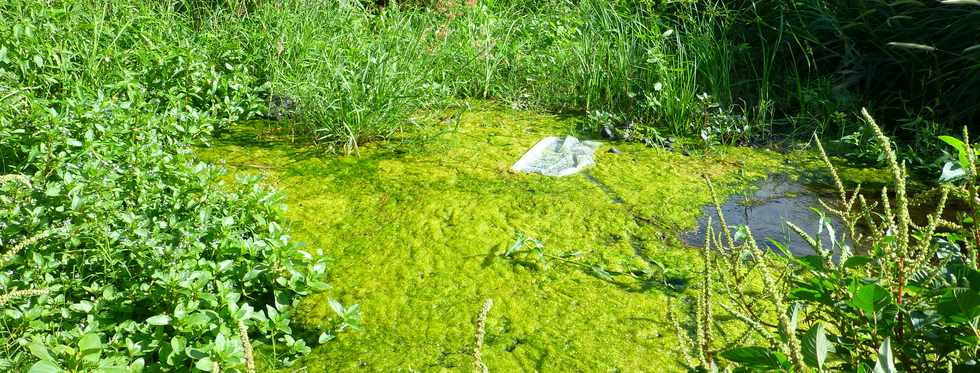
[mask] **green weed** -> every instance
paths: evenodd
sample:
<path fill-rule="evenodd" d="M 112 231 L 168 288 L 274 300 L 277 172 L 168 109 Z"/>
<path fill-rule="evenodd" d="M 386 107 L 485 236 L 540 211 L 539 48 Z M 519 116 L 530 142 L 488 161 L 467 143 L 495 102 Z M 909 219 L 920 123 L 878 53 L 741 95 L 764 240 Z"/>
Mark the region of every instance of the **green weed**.
<path fill-rule="evenodd" d="M 0 370 L 31 371 L 159 370 L 250 370 L 250 344 L 271 347 L 266 366 L 286 365 L 308 351 L 317 338 L 290 326 L 290 310 L 302 295 L 322 290 L 326 263 L 311 250 L 301 251 L 282 226 L 280 194 L 259 186 L 257 178 L 244 178 L 230 184 L 219 182 L 222 170 L 193 160 L 188 145 L 203 143 L 230 123 L 256 116 L 262 111 L 264 87 L 241 51 L 205 42 L 214 36 L 201 24 L 172 10 L 176 3 L 110 3 L 9 1 L 0 6 L 0 164 L 0 298 Z"/>
<path fill-rule="evenodd" d="M 790 222 L 786 223 L 816 251 L 817 255 L 796 258 L 775 241 L 763 246 L 757 243 L 747 227 L 738 227 L 734 234 L 716 202 L 722 232 L 715 234 L 709 231 L 703 258 L 702 292 L 695 296 L 698 310 L 692 318 L 697 338 L 687 341 L 685 355 L 690 363 L 702 369 L 740 369 L 810 371 L 867 371 L 928 370 L 944 367 L 948 370 L 970 369 L 978 352 L 977 336 L 980 319 L 980 293 L 974 220 L 977 211 L 973 201 L 957 222 L 943 219 L 949 196 L 961 195 L 971 202 L 977 196 L 975 153 L 964 131 L 964 140 L 942 137 L 959 152 L 955 168 L 948 167 L 943 176 L 962 181 L 936 189 L 935 210 L 921 226 L 911 220 L 907 187 L 908 171 L 899 161 L 892 144 L 866 110 L 862 113 L 876 139 L 893 176 L 894 198 L 889 198 L 888 187 L 882 190 L 881 206 L 869 204 L 858 188 L 849 193 L 819 142 L 816 142 L 838 189 L 839 208 L 822 207 L 845 224 L 845 232 L 836 232 L 830 219 L 821 212 L 820 229 L 812 236 Z M 734 320 L 739 335 L 721 334 L 715 324 L 723 319 Z M 688 334 L 678 327 L 678 334 Z"/>

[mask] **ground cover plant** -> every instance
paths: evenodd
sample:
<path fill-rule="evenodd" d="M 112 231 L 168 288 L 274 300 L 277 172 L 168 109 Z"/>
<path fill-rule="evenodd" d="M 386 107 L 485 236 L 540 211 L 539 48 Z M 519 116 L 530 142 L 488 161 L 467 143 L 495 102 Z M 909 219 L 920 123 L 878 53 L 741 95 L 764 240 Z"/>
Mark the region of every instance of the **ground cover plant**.
<path fill-rule="evenodd" d="M 232 51 L 200 48 L 185 20 L 154 4 L 66 2 L 44 6 L 37 2 L 13 1 L 0 6 L 0 87 L 4 88 L 0 133 L 0 243 L 2 247 L 0 369 L 14 371 L 185 371 L 193 368 L 206 371 L 255 371 L 254 349 L 271 351 L 259 363 L 267 367 L 283 365 L 309 350 L 309 345 L 330 338 L 331 328 L 301 334 L 289 324 L 290 310 L 300 296 L 327 287 L 320 281 L 326 265 L 313 249 L 299 250 L 281 224 L 281 196 L 247 178 L 228 184 L 217 182 L 221 170 L 193 159 L 189 146 L 203 141 L 232 122 L 254 116 L 261 107 L 260 86 Z"/>

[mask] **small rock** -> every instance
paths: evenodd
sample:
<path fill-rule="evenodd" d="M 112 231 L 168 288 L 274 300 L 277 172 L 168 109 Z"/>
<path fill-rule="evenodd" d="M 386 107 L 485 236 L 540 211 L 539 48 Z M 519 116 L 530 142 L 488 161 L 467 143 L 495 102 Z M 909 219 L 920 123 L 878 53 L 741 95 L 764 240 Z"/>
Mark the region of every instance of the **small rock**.
<path fill-rule="evenodd" d="M 609 149 L 608 152 L 614 154 L 621 154 L 622 152 L 618 149 L 614 147 L 613 147 Z"/>
<path fill-rule="evenodd" d="M 612 140 L 616 140 L 616 136 L 613 130 L 610 126 L 604 126 L 601 132 L 603 136 L 607 138 Z"/>

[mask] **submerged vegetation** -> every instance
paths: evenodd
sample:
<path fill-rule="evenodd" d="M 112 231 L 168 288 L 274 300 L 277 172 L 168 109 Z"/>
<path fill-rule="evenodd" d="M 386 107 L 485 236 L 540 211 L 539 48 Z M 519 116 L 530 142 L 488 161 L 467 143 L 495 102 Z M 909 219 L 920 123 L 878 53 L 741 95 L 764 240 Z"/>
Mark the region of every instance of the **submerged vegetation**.
<path fill-rule="evenodd" d="M 307 369 L 649 370 L 651 366 L 692 369 L 917 371 L 970 369 L 977 355 L 980 302 L 977 274 L 977 167 L 968 129 L 977 121 L 980 6 L 974 1 L 418 0 L 414 1 L 196 0 L 146 1 L 10 0 L 0 3 L 0 371 L 257 371 L 300 364 Z M 779 255 L 780 242 L 756 242 L 744 226 L 709 230 L 705 249 L 685 248 L 677 234 L 694 226 L 700 207 L 774 173 L 832 181 L 841 203 L 823 206 L 819 235 L 804 235 L 818 256 Z M 585 175 L 556 179 L 512 173 L 508 166 L 539 138 L 558 133 L 604 139 L 614 144 Z M 892 177 L 878 198 L 844 188 L 866 177 L 843 161 L 883 167 Z M 909 217 L 912 204 L 940 207 L 924 222 Z M 884 125 L 856 113 L 867 104 Z M 826 160 L 829 174 L 811 168 L 815 156 Z M 945 136 L 965 126 L 962 139 Z M 690 347 L 686 353 L 667 352 L 677 345 Z M 818 155 L 800 151 L 812 142 Z"/>

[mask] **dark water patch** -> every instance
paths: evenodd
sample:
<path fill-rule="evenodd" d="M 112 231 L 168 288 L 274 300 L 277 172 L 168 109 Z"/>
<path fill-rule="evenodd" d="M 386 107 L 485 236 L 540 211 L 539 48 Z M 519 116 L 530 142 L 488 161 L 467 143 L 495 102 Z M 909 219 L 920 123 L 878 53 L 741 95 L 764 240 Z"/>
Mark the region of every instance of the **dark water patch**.
<path fill-rule="evenodd" d="M 816 238 L 820 225 L 820 215 L 812 209 L 821 209 L 819 198 L 829 203 L 835 200 L 835 196 L 827 190 L 816 186 L 806 185 L 792 179 L 784 174 L 773 174 L 757 185 L 753 191 L 732 196 L 721 206 L 726 222 L 732 230 L 741 225 L 747 225 L 759 244 L 771 247 L 770 239 L 780 243 L 795 255 L 802 256 L 815 254 L 814 250 L 784 222 L 790 221 L 804 230 L 812 237 Z M 697 230 L 682 234 L 681 239 L 689 246 L 704 247 L 704 236 L 708 216 L 712 217 L 715 233 L 721 231 L 714 205 L 703 206 Z M 831 222 L 839 240 L 845 229 L 839 220 L 831 218 Z M 825 228 L 822 236 L 825 247 L 829 247 L 829 237 Z"/>

